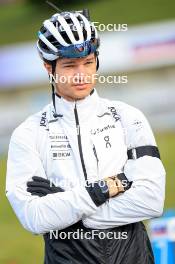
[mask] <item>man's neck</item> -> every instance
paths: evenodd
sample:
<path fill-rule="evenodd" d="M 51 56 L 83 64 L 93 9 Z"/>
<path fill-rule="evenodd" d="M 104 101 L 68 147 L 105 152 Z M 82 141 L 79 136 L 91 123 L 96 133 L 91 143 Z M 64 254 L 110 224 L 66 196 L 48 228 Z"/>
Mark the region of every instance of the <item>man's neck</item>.
<path fill-rule="evenodd" d="M 65 96 L 64 94 L 64 96 L 59 94 L 58 91 L 56 94 L 60 99 L 61 97 L 70 102 L 71 102 L 77 101 L 85 99 L 85 97 L 81 98 L 74 98 L 69 96 Z"/>

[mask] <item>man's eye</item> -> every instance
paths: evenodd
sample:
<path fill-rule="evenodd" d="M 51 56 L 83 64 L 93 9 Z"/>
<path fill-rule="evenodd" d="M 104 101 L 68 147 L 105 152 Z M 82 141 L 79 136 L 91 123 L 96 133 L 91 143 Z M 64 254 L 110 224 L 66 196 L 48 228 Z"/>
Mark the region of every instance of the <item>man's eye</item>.
<path fill-rule="evenodd" d="M 86 64 L 92 64 L 93 62 L 94 61 L 90 61 L 86 62 Z"/>
<path fill-rule="evenodd" d="M 74 65 L 66 65 L 63 67 L 69 68 L 74 67 Z"/>

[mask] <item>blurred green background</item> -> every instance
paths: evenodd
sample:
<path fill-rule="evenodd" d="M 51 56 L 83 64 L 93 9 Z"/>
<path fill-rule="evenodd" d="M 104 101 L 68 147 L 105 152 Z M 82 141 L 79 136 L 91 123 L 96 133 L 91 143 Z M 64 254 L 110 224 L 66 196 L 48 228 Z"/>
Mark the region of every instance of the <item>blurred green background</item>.
<path fill-rule="evenodd" d="M 66 10 L 67 7 L 70 10 L 79 10 L 85 8 L 89 8 L 93 21 L 97 21 L 104 24 L 111 23 L 118 23 L 116 24 L 126 23 L 129 25 L 138 24 L 148 22 L 159 21 L 167 19 L 171 19 L 175 18 L 175 0 L 169 0 L 166 2 L 163 0 L 149 0 L 145 1 L 133 0 L 132 1 L 126 0 L 111 0 L 105 1 L 101 0 L 91 1 L 72 1 L 65 2 L 67 1 L 52 1 L 53 3 L 57 3 L 58 7 L 62 10 Z M 25 1 L 14 1 L 14 3 L 7 5 L 1 5 L 0 12 L 0 31 L 1 33 L 0 44 L 5 44 L 21 41 L 36 40 L 36 33 L 40 27 L 43 20 L 51 16 L 55 11 L 47 4 L 43 1 L 28 1 L 28 5 Z M 69 4 L 74 2 L 77 4 Z M 33 2 L 36 4 L 31 4 Z"/>
<path fill-rule="evenodd" d="M 162 0 L 149 0 L 145 1 L 135 0 L 124 0 L 126 1 L 119 0 L 97 1 L 69 1 L 69 4 L 65 4 L 65 1 L 51 1 L 54 3 L 58 3 L 58 7 L 63 10 L 69 9 L 78 10 L 84 7 L 89 8 L 93 21 L 98 21 L 105 24 L 110 23 L 126 23 L 129 25 L 160 21 L 175 18 L 175 1 L 173 0 L 166 1 Z M 0 158 L 0 213 L 0 263 L 5 264 L 31 264 L 35 263 L 39 264 L 43 263 L 43 242 L 42 237 L 33 235 L 23 229 L 14 214 L 5 196 L 5 184 L 6 162 L 7 155 Z M 0 7 L 0 30 L 1 34 L 0 41 L 0 45 L 11 44 L 11 43 L 29 41 L 36 39 L 36 33 L 40 27 L 43 20 L 51 16 L 55 12 L 52 8 L 45 4 L 45 1 L 8 1 L 4 1 Z M 175 185 L 174 164 L 175 134 L 173 131 L 168 133 L 157 133 L 156 136 L 157 142 L 160 150 L 161 156 L 167 172 L 166 197 L 165 208 L 169 208 L 174 206 L 174 187 Z"/>

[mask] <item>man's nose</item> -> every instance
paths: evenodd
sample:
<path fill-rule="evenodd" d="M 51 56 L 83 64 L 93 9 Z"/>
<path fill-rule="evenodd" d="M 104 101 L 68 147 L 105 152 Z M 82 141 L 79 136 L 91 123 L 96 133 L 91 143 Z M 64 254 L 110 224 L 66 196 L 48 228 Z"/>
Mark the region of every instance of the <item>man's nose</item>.
<path fill-rule="evenodd" d="M 81 64 L 79 66 L 78 64 L 75 68 L 75 72 L 74 75 L 79 74 L 84 75 L 86 73 L 85 70 L 85 65 Z"/>
<path fill-rule="evenodd" d="M 80 65 L 76 67 L 75 70 L 74 75 L 74 79 L 78 82 L 83 82 L 85 78 L 85 77 L 87 74 L 85 70 L 85 66 L 84 65 Z"/>

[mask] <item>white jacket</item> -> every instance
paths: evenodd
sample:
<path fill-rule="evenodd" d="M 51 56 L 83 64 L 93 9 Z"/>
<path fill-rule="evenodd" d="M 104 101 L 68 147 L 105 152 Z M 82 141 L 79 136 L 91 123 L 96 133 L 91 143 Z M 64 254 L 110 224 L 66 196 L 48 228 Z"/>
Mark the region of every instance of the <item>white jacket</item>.
<path fill-rule="evenodd" d="M 161 160 L 155 157 L 145 156 L 131 160 L 127 160 L 127 149 L 148 145 L 156 145 L 155 140 L 149 125 L 143 114 L 135 108 L 124 103 L 100 98 L 95 89 L 92 94 L 82 100 L 75 102 L 70 102 L 60 97 L 56 97 L 56 105 L 57 113 L 61 115 L 57 118 L 52 117 L 54 109 L 52 103 L 48 105 L 40 112 L 30 117 L 13 132 L 9 148 L 7 171 L 7 180 L 6 184 L 7 196 L 17 216 L 24 227 L 31 232 L 39 234 L 48 232 L 50 230 L 63 229 L 82 219 L 85 226 L 98 229 L 118 226 L 160 216 L 163 210 L 165 190 L 165 172 Z M 96 180 L 115 175 L 124 172 L 129 181 L 133 181 L 132 187 L 127 191 L 115 197 L 98 207 L 95 205 L 85 187 L 85 179 L 92 182 Z M 26 189 L 26 184 L 33 176 L 38 176 L 50 179 L 58 186 L 63 187 L 65 192 L 50 194 L 44 197 L 32 196 Z"/>

